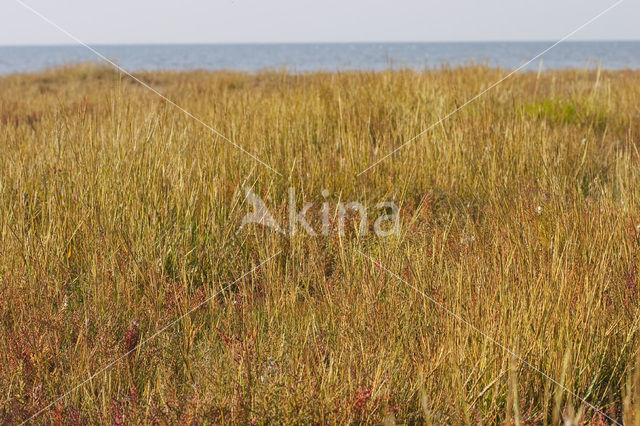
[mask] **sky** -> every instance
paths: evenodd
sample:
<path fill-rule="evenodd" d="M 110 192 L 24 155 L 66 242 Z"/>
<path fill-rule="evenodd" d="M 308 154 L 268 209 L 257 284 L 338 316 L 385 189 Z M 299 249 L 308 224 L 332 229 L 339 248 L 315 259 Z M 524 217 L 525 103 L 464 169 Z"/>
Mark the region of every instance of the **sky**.
<path fill-rule="evenodd" d="M 613 4 L 614 0 L 304 0 L 21 0 L 84 42 L 92 44 L 185 43 L 348 42 L 455 41 L 489 41 L 558 40 Z M 75 44 L 72 40 L 14 0 L 2 0 L 0 7 L 0 45 L 24 45 Z M 640 15 L 640 0 L 627 0 L 570 38 L 574 40 L 640 40 L 640 26 L 636 23 Z"/>

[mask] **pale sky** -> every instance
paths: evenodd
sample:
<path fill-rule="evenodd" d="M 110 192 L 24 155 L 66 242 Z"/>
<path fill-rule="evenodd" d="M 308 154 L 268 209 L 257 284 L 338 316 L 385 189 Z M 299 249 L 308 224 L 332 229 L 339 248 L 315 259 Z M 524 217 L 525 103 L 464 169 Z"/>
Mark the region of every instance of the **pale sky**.
<path fill-rule="evenodd" d="M 552 40 L 557 40 L 613 4 L 614 0 L 301 0 L 22 0 L 86 43 L 101 44 L 146 43 L 201 43 L 419 41 Z M 0 45 L 47 44 L 75 44 L 72 40 L 13 0 L 0 0 Z M 571 38 L 575 40 L 640 40 L 640 0 L 627 0 Z"/>

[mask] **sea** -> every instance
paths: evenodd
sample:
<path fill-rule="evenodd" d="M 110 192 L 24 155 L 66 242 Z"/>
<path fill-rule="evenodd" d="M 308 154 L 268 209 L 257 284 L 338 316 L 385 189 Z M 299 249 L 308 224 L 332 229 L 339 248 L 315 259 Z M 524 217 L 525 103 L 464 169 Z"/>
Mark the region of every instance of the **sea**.
<path fill-rule="evenodd" d="M 304 43 L 270 44 L 110 45 L 92 45 L 93 49 L 129 71 L 158 70 L 232 70 L 255 72 L 267 69 L 285 69 L 293 73 L 317 71 L 379 70 L 407 68 L 417 70 L 433 69 L 445 66 L 457 66 L 469 64 L 484 64 L 494 67 L 513 69 L 523 66 L 526 70 L 571 68 L 640 69 L 640 41 L 568 41 L 555 45 L 553 41 L 532 42 L 430 42 L 400 43 Z M 58 46 L 0 46 L 0 74 L 37 72 L 48 68 L 84 62 L 100 62 L 100 58 L 87 47 L 80 45 L 62 45 Z"/>

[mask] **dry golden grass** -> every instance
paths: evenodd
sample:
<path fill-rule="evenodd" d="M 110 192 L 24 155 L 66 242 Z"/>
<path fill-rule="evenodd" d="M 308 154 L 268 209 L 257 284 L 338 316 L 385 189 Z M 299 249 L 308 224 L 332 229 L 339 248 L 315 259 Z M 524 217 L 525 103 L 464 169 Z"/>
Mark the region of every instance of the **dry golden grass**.
<path fill-rule="evenodd" d="M 0 420 L 4 423 L 22 422 L 132 348 L 134 352 L 33 419 L 37 423 L 271 423 L 557 423 L 563 420 L 601 424 L 608 420 L 359 254 L 361 250 L 618 421 L 640 422 L 640 370 L 637 366 L 640 259 L 640 176 L 638 146 L 640 131 L 640 72 L 564 71 L 518 74 L 359 178 L 357 173 L 507 73 L 474 66 L 417 73 L 412 71 L 293 74 L 273 71 L 252 75 L 228 72 L 142 73 L 138 76 L 278 170 L 279 177 L 124 75 L 99 67 L 82 65 L 32 74 L 0 77 Z M 391 237 L 344 235 L 287 237 L 254 224 L 236 232 L 245 213 L 243 184 L 259 194 L 283 223 L 287 217 L 287 190 L 293 185 L 300 201 L 323 202 L 322 188 L 330 189 L 329 202 L 358 201 L 370 207 L 383 200 L 401 205 L 401 233 Z M 137 344 L 278 251 L 279 255 L 143 346 Z"/>

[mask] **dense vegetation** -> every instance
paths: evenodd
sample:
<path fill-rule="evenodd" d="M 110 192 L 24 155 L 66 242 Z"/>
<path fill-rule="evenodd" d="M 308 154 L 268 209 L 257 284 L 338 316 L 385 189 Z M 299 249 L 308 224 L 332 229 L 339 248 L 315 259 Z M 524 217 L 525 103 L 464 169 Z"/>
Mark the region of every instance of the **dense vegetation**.
<path fill-rule="evenodd" d="M 358 173 L 506 74 L 505 70 L 474 66 L 420 72 L 406 71 L 293 74 L 277 71 L 248 74 L 228 72 L 141 73 L 137 76 L 283 174 L 276 174 L 130 78 L 106 68 L 82 65 L 26 75 L 0 77 L 0 418 L 14 424 L 38 415 L 32 422 L 187 423 L 308 423 L 379 422 L 482 423 L 632 422 L 640 420 L 639 316 L 640 208 L 640 72 L 577 70 L 517 74 L 364 174 Z M 391 200 L 400 206 L 401 232 L 394 236 L 359 235 L 357 215 L 349 216 L 346 233 L 284 235 L 259 225 L 238 226 L 248 211 L 244 187 L 261 196 L 279 222 L 287 224 L 289 187 L 296 188 L 297 204 L 315 202 L 308 215 L 316 230 L 320 229 L 320 204 L 357 201 L 375 210 L 376 203 Z M 601 410 L 596 411 L 562 388 L 566 387 Z M 528 366 L 490 339 L 504 345 L 532 365 Z"/>

